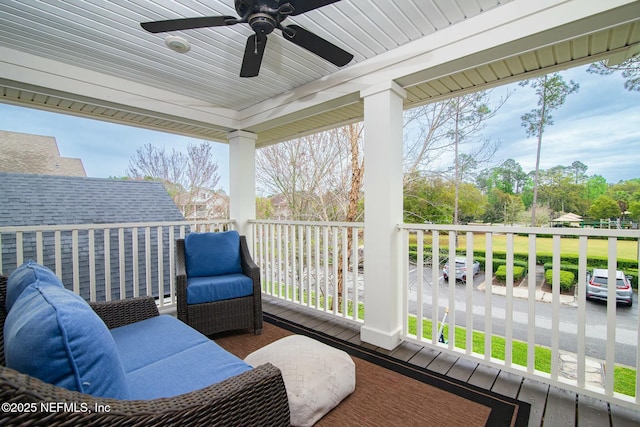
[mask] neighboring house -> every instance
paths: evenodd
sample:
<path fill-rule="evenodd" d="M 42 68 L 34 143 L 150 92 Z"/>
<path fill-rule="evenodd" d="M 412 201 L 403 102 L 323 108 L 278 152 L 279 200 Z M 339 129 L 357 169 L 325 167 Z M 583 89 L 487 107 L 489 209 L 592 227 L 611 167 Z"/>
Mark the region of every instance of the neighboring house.
<path fill-rule="evenodd" d="M 63 176 L 74 176 L 87 177 L 81 159 L 61 157 L 58 148 L 56 139 L 52 137 L 5 131 L 0 131 L 0 172 L 40 174 Z"/>
<path fill-rule="evenodd" d="M 290 206 L 288 201 L 283 194 L 278 194 L 271 197 L 270 199 L 273 211 L 272 212 L 272 219 L 281 220 L 288 220 L 292 219 L 292 214 Z"/>
<path fill-rule="evenodd" d="M 94 240 L 95 254 L 95 274 L 99 300 L 104 298 L 104 285 L 108 275 L 111 285 L 111 292 L 114 298 L 120 295 L 120 252 L 118 230 L 111 230 L 106 240 L 101 224 L 172 222 L 182 222 L 184 218 L 160 182 L 71 177 L 0 172 L 0 227 L 84 224 L 95 224 Z M 158 233 L 162 239 L 162 251 L 166 254 L 169 250 L 169 227 L 163 227 L 161 233 L 155 225 L 149 234 L 150 254 L 146 253 L 147 240 L 145 227 L 138 227 L 134 234 L 133 227 L 124 227 L 124 269 L 127 298 L 133 295 L 133 236 L 136 233 L 139 270 L 140 295 L 146 295 L 147 269 L 154 287 L 158 282 Z M 90 263 L 88 230 L 79 230 L 77 235 L 79 251 L 78 256 L 78 269 L 81 286 L 80 293 L 84 298 L 89 298 Z M 61 275 L 64 284 L 70 287 L 73 282 L 73 270 L 72 231 L 60 232 L 60 249 Z M 16 234 L 9 232 L 0 232 L 2 253 L 0 267 L 3 274 L 10 274 L 16 267 Z M 56 257 L 54 232 L 42 232 L 44 263 L 55 271 Z M 24 260 L 36 259 L 36 232 L 23 232 Z M 162 268 L 166 296 L 170 284 L 168 257 L 164 257 Z M 177 237 L 179 231 L 177 226 L 174 231 Z M 109 256 L 104 255 L 106 246 Z M 158 294 L 156 286 L 153 293 Z"/>
<path fill-rule="evenodd" d="M 222 191 L 213 191 L 205 189 L 200 189 L 192 193 L 190 192 L 179 193 L 174 199 L 175 203 L 178 207 L 186 219 L 195 221 L 199 220 L 224 219 L 228 219 L 229 203 L 229 197 Z"/>

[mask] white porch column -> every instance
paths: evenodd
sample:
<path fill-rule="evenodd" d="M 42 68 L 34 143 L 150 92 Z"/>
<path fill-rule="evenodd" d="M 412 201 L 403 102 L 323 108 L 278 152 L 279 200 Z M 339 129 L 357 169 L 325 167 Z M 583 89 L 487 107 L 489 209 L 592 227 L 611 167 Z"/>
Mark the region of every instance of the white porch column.
<path fill-rule="evenodd" d="M 248 245 L 251 251 L 253 250 L 253 236 L 251 225 L 248 221 L 255 218 L 256 214 L 255 200 L 256 196 L 255 173 L 255 143 L 257 135 L 244 131 L 238 130 L 228 133 L 229 149 L 229 175 L 230 218 L 236 221 L 239 233 L 246 236 Z"/>
<path fill-rule="evenodd" d="M 364 148 L 365 170 L 364 182 L 365 198 L 364 264 L 365 290 L 365 323 L 361 330 L 361 340 L 389 350 L 395 348 L 400 342 L 399 335 L 402 327 L 401 316 L 401 259 L 400 236 L 396 227 L 403 219 L 403 102 L 406 91 L 393 82 L 363 90 L 360 95 L 364 98 Z"/>

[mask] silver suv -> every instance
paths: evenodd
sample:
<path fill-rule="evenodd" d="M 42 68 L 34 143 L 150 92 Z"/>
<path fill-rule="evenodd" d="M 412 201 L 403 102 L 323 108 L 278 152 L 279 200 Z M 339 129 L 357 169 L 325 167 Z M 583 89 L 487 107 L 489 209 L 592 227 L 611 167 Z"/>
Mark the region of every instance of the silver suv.
<path fill-rule="evenodd" d="M 586 296 L 587 300 L 607 300 L 608 284 L 608 269 L 594 269 L 592 274 L 589 274 L 587 278 L 587 291 Z M 632 295 L 633 293 L 629 277 L 626 277 L 622 271 L 616 271 L 616 301 L 632 307 Z"/>

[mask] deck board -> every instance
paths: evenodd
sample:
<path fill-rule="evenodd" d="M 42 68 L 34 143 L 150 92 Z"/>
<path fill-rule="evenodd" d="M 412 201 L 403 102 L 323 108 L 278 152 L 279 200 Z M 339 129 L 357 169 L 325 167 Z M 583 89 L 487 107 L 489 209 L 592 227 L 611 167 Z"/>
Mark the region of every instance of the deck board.
<path fill-rule="evenodd" d="M 500 371 L 494 368 L 482 365 L 477 365 L 477 366 L 470 378 L 469 378 L 468 382 L 473 385 L 483 388 L 487 390 L 492 390 L 492 388 Z"/>
<path fill-rule="evenodd" d="M 578 396 L 577 423 L 580 427 L 597 427 L 610 424 L 608 405 L 604 401 L 588 396 L 580 395 L 582 396 Z"/>
<path fill-rule="evenodd" d="M 504 371 L 500 371 L 496 380 L 493 385 L 491 390 L 495 392 L 515 399 L 518 395 L 523 379 L 521 376 L 508 372 Z"/>
<path fill-rule="evenodd" d="M 581 395 L 512 373 L 461 359 L 453 355 L 439 351 L 436 347 L 405 342 L 393 350 L 386 350 L 361 341 L 360 336 L 360 325 L 346 319 L 336 318 L 329 314 L 294 306 L 289 303 L 270 298 L 264 303 L 264 311 L 276 315 L 366 348 L 433 371 L 503 395 L 530 403 L 531 407 L 529 427 L 556 426 L 593 426 L 636 427 L 640 425 L 640 408 L 636 410 L 609 404 L 599 399 Z"/>
<path fill-rule="evenodd" d="M 552 385 L 549 389 L 549 394 L 547 398 L 547 403 L 544 416 L 544 424 L 556 426 L 573 425 L 576 423 L 576 393 L 567 390 L 563 390 Z"/>

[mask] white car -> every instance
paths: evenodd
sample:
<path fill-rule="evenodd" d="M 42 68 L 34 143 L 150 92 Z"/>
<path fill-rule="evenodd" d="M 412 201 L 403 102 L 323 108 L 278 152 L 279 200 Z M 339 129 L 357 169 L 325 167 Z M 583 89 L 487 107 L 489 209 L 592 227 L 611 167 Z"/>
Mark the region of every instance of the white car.
<path fill-rule="evenodd" d="M 594 269 L 592 274 L 589 274 L 587 280 L 587 291 L 586 296 L 587 300 L 599 300 L 606 301 L 608 292 L 608 269 Z M 616 271 L 616 301 L 625 304 L 630 307 L 633 303 L 632 296 L 633 292 L 629 277 L 626 277 L 622 271 Z"/>
<path fill-rule="evenodd" d="M 455 257 L 455 276 L 456 280 L 466 280 L 467 272 L 466 261 L 466 257 Z M 480 266 L 479 262 L 473 259 L 473 272 L 472 277 L 479 273 Z M 449 273 L 449 264 L 450 263 L 446 262 L 443 268 L 443 278 L 448 281 Z"/>

